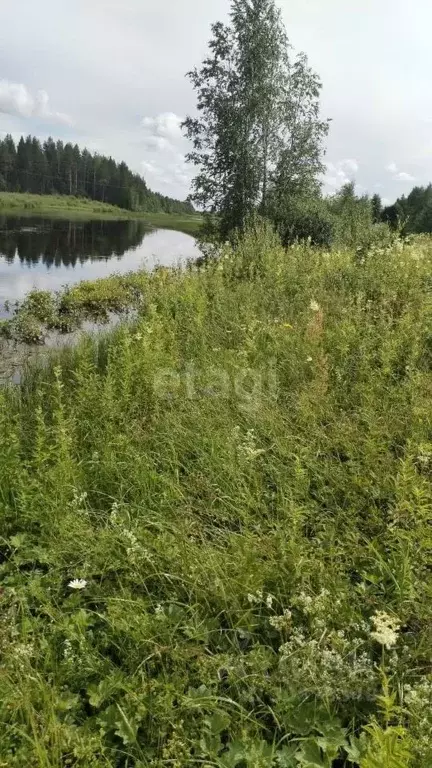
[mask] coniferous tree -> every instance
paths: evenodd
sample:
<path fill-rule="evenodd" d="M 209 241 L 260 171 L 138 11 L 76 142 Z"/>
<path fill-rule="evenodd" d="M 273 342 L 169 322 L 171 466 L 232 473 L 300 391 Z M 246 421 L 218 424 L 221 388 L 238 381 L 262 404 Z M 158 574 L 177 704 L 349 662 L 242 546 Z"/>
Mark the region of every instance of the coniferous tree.
<path fill-rule="evenodd" d="M 371 200 L 372 207 L 372 211 L 373 219 L 374 223 L 378 223 L 382 221 L 383 206 L 381 198 L 379 194 L 374 194 Z"/>
<path fill-rule="evenodd" d="M 9 133 L 1 143 L 0 141 L 0 171 L 4 184 L 4 189 L 8 189 L 9 185 L 14 186 L 16 182 L 15 176 L 16 172 L 16 148 L 12 137 Z"/>
<path fill-rule="evenodd" d="M 131 210 L 143 210 L 159 212 L 186 213 L 194 213 L 192 203 L 175 200 L 151 191 L 142 177 L 132 172 L 124 162 L 117 164 L 113 159 L 99 155 L 93 155 L 85 148 L 82 152 L 78 146 L 48 138 L 42 146 L 38 139 L 30 136 L 21 138 L 16 146 L 11 136 L 7 135 L 0 143 L 0 191 L 23 192 L 47 194 L 78 195 L 119 206 Z"/>
<path fill-rule="evenodd" d="M 432 185 L 430 184 L 426 187 L 415 186 L 408 196 L 404 195 L 400 198 L 392 205 L 385 208 L 382 214 L 382 219 L 388 223 L 393 229 L 400 228 L 402 234 L 432 233 Z"/>

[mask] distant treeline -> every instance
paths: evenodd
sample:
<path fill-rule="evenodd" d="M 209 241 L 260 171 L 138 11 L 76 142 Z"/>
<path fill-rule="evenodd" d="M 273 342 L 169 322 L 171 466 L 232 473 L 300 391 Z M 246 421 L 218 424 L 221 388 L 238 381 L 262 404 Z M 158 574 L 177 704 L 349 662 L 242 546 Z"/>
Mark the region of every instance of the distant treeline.
<path fill-rule="evenodd" d="M 0 142 L 0 191 L 42 194 L 55 194 L 81 196 L 115 205 L 133 211 L 138 210 L 182 214 L 195 212 L 191 203 L 175 200 L 149 190 L 145 181 L 140 175 L 132 172 L 124 162 L 117 163 L 110 157 L 91 153 L 86 149 L 81 150 L 77 144 L 65 143 L 50 138 L 42 144 L 37 138 L 30 136 L 26 138 L 22 137 L 16 146 L 12 136 L 8 135 Z"/>
<path fill-rule="evenodd" d="M 396 203 L 384 209 L 381 214 L 382 220 L 390 224 L 393 228 L 400 227 L 404 234 L 427 233 L 432 233 L 432 183 L 425 187 L 415 186 L 408 196 L 404 195 L 396 201 Z"/>

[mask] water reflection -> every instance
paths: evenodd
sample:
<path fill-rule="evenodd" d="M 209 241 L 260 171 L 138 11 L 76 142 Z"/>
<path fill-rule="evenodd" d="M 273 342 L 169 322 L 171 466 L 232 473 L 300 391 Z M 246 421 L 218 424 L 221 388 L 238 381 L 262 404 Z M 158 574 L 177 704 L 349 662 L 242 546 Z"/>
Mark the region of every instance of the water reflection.
<path fill-rule="evenodd" d="M 156 264 L 169 266 L 198 258 L 200 254 L 193 237 L 173 230 L 151 230 L 141 221 L 83 221 L 28 217 L 30 218 L 0 216 L 0 320 L 10 314 L 9 305 L 24 298 L 31 289 L 58 291 L 66 285 L 72 285 L 82 281 L 106 277 L 114 273 L 122 274 L 142 268 L 152 269 Z"/>
<path fill-rule="evenodd" d="M 0 216 L 0 254 L 9 265 L 17 259 L 23 264 L 30 265 L 43 264 L 46 268 L 74 267 L 87 261 L 106 260 L 115 257 L 120 258 L 128 251 L 141 245 L 145 236 L 151 231 L 142 221 L 81 221 L 53 220 L 37 218 L 15 218 Z"/>

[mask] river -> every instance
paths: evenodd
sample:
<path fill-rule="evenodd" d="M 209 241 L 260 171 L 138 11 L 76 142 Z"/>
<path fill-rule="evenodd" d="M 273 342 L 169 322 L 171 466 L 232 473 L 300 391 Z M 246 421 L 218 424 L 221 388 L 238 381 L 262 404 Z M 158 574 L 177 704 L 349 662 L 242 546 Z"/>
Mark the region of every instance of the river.
<path fill-rule="evenodd" d="M 0 216 L 0 320 L 11 316 L 16 302 L 22 301 L 28 292 L 33 289 L 56 291 L 84 280 L 93 280 L 116 274 L 123 274 L 143 268 L 151 270 L 157 265 L 174 266 L 198 258 L 200 252 L 193 237 L 178 231 L 161 229 L 152 230 L 147 224 L 139 220 L 87 220 L 83 221 L 41 217 Z M 44 358 L 51 348 L 74 344 L 86 332 L 99 332 L 107 329 L 87 322 L 83 324 L 81 331 L 65 336 L 58 333 L 50 333 L 43 348 L 18 344 L 0 339 L 0 385 L 10 381 L 19 382 L 21 369 L 29 359 Z M 120 318 L 112 316 L 109 325 L 114 325 Z"/>
<path fill-rule="evenodd" d="M 76 221 L 56 218 L 0 216 L 0 318 L 9 315 L 8 306 L 23 299 L 32 288 L 56 292 L 66 285 L 72 285 L 84 280 L 93 280 L 114 274 L 123 274 L 143 268 L 152 269 L 157 265 L 170 266 L 197 258 L 199 254 L 194 238 L 181 232 L 161 229 L 151 230 L 147 224 L 139 220 Z"/>

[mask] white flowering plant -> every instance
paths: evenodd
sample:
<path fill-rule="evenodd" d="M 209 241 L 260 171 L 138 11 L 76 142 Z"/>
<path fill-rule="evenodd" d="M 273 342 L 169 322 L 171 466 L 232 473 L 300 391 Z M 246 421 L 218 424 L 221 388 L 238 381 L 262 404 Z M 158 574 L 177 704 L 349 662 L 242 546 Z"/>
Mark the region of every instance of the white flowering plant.
<path fill-rule="evenodd" d="M 76 286 L 55 298 L 64 314 L 78 303 L 90 313 L 98 295 L 110 307 L 118 296 L 139 296 L 134 315 L 98 337 L 89 336 L 22 372 L 21 384 L 0 389 L 0 766 L 70 765 L 79 768 L 138 766 L 184 768 L 195 765 L 229 768 L 431 768 L 431 637 L 432 607 L 431 537 L 432 243 L 429 237 L 361 249 L 321 249 L 301 242 L 284 249 L 272 229 L 257 222 L 236 243 L 215 249 L 208 261 L 199 266 L 111 277 L 107 283 Z M 228 379 L 240 371 L 261 370 L 276 382 L 272 392 L 263 391 L 257 407 L 234 392 L 163 399 L 154 384 L 161 370 L 172 380 L 194 369 L 207 381 L 216 361 Z"/>

